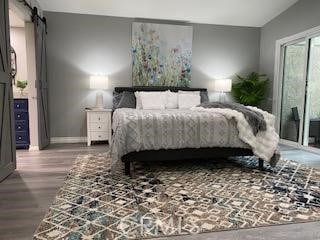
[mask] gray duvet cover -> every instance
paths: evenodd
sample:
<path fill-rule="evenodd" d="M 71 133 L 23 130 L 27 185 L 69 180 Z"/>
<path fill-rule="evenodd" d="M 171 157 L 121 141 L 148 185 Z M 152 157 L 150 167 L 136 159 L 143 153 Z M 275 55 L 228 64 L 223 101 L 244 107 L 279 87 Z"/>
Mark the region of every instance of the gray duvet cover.
<path fill-rule="evenodd" d="M 128 109 L 124 108 L 115 110 L 113 117 L 113 129 L 114 133 L 111 148 L 112 159 L 116 162 L 125 154 L 136 151 L 166 149 L 192 148 L 211 147 L 222 147 L 245 148 L 251 147 L 239 139 L 236 123 L 234 119 L 228 120 L 224 115 L 203 111 L 181 110 L 177 109 L 155 110 L 146 110 Z"/>

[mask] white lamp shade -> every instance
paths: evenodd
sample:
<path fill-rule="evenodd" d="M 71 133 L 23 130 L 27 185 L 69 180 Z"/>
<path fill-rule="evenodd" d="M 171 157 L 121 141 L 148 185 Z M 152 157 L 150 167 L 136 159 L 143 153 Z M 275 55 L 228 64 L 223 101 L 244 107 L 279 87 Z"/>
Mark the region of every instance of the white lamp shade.
<path fill-rule="evenodd" d="M 214 83 L 214 90 L 218 92 L 231 92 L 232 88 L 232 79 L 218 79 L 220 80 L 215 80 Z"/>
<path fill-rule="evenodd" d="M 108 89 L 108 77 L 106 76 L 90 76 L 90 89 L 100 89 L 98 90 Z"/>

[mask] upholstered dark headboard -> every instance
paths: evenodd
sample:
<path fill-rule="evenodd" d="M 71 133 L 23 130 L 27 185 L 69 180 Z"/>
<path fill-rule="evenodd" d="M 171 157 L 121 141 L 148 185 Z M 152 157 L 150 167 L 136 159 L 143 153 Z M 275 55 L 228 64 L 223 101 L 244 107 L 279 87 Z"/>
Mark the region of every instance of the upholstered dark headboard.
<path fill-rule="evenodd" d="M 183 87 L 155 86 L 137 86 L 135 87 L 115 87 L 113 95 L 114 95 L 113 102 L 113 109 L 117 108 L 120 101 L 121 95 L 119 95 L 123 92 L 127 92 L 146 91 L 165 91 L 169 90 L 173 92 L 178 92 L 179 90 L 184 91 L 200 91 L 201 102 L 205 102 L 209 100 L 208 99 L 207 89 L 203 88 L 193 88 Z"/>
<path fill-rule="evenodd" d="M 143 91 L 165 91 L 169 90 L 175 92 L 180 91 L 178 90 L 187 91 L 194 91 L 207 92 L 207 89 L 203 88 L 197 88 L 179 87 L 161 86 L 137 86 L 135 87 L 116 87 L 114 90 L 115 92 L 120 93 L 126 91 L 130 92 Z"/>

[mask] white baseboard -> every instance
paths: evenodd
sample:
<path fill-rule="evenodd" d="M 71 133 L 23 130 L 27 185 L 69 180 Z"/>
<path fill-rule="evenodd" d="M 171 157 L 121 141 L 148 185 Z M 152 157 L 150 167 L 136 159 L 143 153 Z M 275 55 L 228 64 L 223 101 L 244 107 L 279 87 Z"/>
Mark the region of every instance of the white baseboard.
<path fill-rule="evenodd" d="M 51 143 L 53 144 L 60 143 L 83 143 L 87 142 L 87 137 L 52 137 L 51 139 Z"/>
<path fill-rule="evenodd" d="M 29 147 L 29 151 L 39 151 L 39 146 L 34 146 L 30 145 Z"/>

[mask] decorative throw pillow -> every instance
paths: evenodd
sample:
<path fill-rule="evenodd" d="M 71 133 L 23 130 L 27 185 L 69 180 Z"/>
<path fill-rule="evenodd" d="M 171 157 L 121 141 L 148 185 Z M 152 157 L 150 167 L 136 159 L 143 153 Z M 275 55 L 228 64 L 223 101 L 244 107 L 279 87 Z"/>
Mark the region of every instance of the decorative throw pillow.
<path fill-rule="evenodd" d="M 167 93 L 163 91 L 137 91 L 135 92 L 134 93 L 134 94 L 136 98 L 136 109 L 143 109 L 141 98 L 141 94 L 147 93 L 152 95 L 153 94 L 159 94 L 164 95 Z"/>
<path fill-rule="evenodd" d="M 120 101 L 117 107 L 118 108 L 136 108 L 136 100 L 135 96 L 133 92 L 124 91 L 122 94 L 122 96 Z"/>
<path fill-rule="evenodd" d="M 200 95 L 200 91 L 187 91 L 179 90 L 178 93 L 181 94 L 187 94 Z"/>
<path fill-rule="evenodd" d="M 135 93 L 134 91 L 134 94 L 136 98 L 136 109 L 142 109 L 142 105 L 140 95 L 141 92 L 136 91 Z"/>
<path fill-rule="evenodd" d="M 201 99 L 201 103 L 209 102 L 208 92 L 206 91 L 201 91 L 200 94 Z"/>
<path fill-rule="evenodd" d="M 208 92 L 206 91 L 185 91 L 179 90 L 179 93 L 184 94 L 189 94 L 200 95 L 201 103 L 208 102 L 209 102 Z"/>
<path fill-rule="evenodd" d="M 167 92 L 166 90 L 166 101 L 165 108 L 168 109 L 177 109 L 178 107 L 178 93 L 174 92 L 172 92 L 168 90 Z"/>
<path fill-rule="evenodd" d="M 122 97 L 122 92 L 120 93 L 117 92 L 113 92 L 113 110 L 115 110 L 117 108 Z"/>
<path fill-rule="evenodd" d="M 189 108 L 195 107 L 200 104 L 200 93 L 199 95 L 195 94 L 191 94 L 179 93 L 178 96 L 179 109 L 191 109 Z"/>
<path fill-rule="evenodd" d="M 156 109 L 165 109 L 166 99 L 166 92 L 140 92 L 140 96 L 142 107 L 142 109 L 149 109 L 147 110 Z"/>

